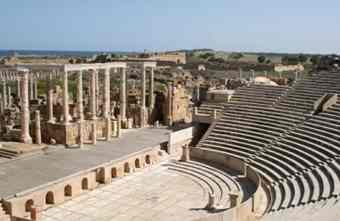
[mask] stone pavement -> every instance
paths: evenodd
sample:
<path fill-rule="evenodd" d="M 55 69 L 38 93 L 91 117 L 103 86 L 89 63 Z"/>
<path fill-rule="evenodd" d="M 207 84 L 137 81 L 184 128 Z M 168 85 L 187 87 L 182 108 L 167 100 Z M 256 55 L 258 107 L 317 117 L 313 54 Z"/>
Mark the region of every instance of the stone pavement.
<path fill-rule="evenodd" d="M 169 170 L 165 166 L 159 165 L 130 175 L 126 177 L 114 180 L 111 184 L 93 190 L 58 206 L 45 210 L 42 216 L 42 221 L 73 221 L 77 220 L 86 221 L 168 221 L 191 220 L 199 218 L 203 215 L 207 215 L 206 211 L 201 209 L 207 204 L 207 194 L 200 185 L 187 176 L 182 175 Z"/>
<path fill-rule="evenodd" d="M 0 198 L 10 198 L 16 194 L 47 183 L 55 181 L 74 174 L 80 171 L 90 169 L 96 166 L 110 161 L 117 160 L 132 153 L 140 151 L 146 148 L 153 147 L 168 140 L 168 136 L 169 130 L 164 128 L 145 128 L 134 130 L 124 133 L 120 139 L 114 139 L 109 142 L 98 142 L 96 146 L 87 145 L 82 149 L 51 148 L 58 150 L 52 151 L 48 151 L 43 154 L 35 155 L 31 157 L 23 158 L 17 160 L 13 160 L 0 163 Z"/>

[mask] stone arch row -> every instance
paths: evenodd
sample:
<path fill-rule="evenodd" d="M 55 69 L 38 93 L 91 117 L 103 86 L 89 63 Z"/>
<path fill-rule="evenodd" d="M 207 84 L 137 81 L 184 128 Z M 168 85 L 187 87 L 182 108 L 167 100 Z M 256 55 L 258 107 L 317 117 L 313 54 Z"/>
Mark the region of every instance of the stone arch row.
<path fill-rule="evenodd" d="M 153 151 L 136 156 L 122 162 L 112 165 L 98 168 L 91 171 L 87 174 L 79 176 L 61 184 L 57 184 L 53 187 L 37 193 L 33 193 L 22 200 L 22 204 L 13 205 L 16 202 L 12 202 L 12 207 L 11 215 L 20 217 L 30 217 L 28 218 L 36 217 L 41 210 L 54 205 L 62 203 L 89 190 L 93 190 L 101 184 L 109 184 L 113 179 L 126 176 L 141 169 L 146 168 L 158 162 L 159 160 L 158 154 Z M 20 214 L 14 214 L 12 213 L 19 213 Z"/>

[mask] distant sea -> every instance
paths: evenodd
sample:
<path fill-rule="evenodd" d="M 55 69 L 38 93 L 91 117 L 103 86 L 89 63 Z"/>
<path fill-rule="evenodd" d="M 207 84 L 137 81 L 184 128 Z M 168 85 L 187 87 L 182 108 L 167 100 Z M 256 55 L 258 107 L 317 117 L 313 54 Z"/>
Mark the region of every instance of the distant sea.
<path fill-rule="evenodd" d="M 0 48 L 0 57 L 7 56 L 11 56 L 15 55 L 20 56 L 41 56 L 58 57 L 62 57 L 66 56 L 67 57 L 71 56 L 84 57 L 88 57 L 92 56 L 96 54 L 111 53 L 127 54 L 130 52 L 123 52 L 111 51 L 113 52 L 107 51 L 67 51 L 39 50 L 1 50 Z"/>

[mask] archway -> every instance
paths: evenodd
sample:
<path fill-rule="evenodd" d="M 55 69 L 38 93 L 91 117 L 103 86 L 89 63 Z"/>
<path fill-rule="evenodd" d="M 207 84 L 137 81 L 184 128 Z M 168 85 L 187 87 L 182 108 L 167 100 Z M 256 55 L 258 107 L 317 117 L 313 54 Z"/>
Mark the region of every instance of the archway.
<path fill-rule="evenodd" d="M 116 178 L 117 176 L 117 167 L 116 169 L 115 167 L 111 169 L 111 176 L 112 178 Z"/>
<path fill-rule="evenodd" d="M 128 162 L 127 161 L 124 165 L 124 172 L 126 173 L 130 173 L 130 167 Z"/>
<path fill-rule="evenodd" d="M 141 168 L 140 161 L 138 158 L 135 160 L 135 168 Z"/>
<path fill-rule="evenodd" d="M 47 193 L 45 197 L 45 203 L 51 205 L 49 204 L 54 204 L 55 203 L 54 200 L 54 193 L 51 191 L 47 192 Z"/>
<path fill-rule="evenodd" d="M 30 200 L 26 201 L 25 206 L 25 211 L 27 212 L 31 212 L 32 208 L 33 208 L 34 202 L 31 198 Z"/>
<path fill-rule="evenodd" d="M 87 178 L 83 178 L 82 181 L 81 186 L 82 184 L 82 190 L 88 190 L 88 179 Z"/>
<path fill-rule="evenodd" d="M 101 184 L 104 184 L 105 182 L 105 169 L 103 168 L 99 168 L 98 170 L 97 168 L 96 175 L 96 181 Z"/>
<path fill-rule="evenodd" d="M 150 155 L 146 155 L 145 159 L 145 163 L 148 165 L 152 164 L 151 163 Z"/>
<path fill-rule="evenodd" d="M 65 186 L 64 191 L 64 196 L 68 197 L 72 197 L 72 187 L 70 185 L 66 185 L 68 186 Z"/>

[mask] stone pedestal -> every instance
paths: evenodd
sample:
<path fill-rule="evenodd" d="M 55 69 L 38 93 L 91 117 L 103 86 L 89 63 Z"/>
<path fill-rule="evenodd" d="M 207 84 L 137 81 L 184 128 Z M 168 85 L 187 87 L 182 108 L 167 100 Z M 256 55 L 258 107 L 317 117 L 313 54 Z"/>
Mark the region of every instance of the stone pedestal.
<path fill-rule="evenodd" d="M 95 120 L 93 120 L 91 125 L 92 129 L 91 132 L 92 130 L 92 137 L 91 135 L 92 140 L 92 144 L 95 145 L 97 144 L 97 125 Z"/>
<path fill-rule="evenodd" d="M 105 136 L 106 140 L 107 141 L 111 140 L 112 133 L 111 120 L 110 118 L 106 118 L 106 132 Z"/>
<path fill-rule="evenodd" d="M 127 121 L 127 129 L 132 129 L 133 127 L 133 119 L 132 118 L 128 118 Z"/>
<path fill-rule="evenodd" d="M 215 203 L 216 205 L 216 197 L 214 193 L 209 193 L 209 196 L 207 205 L 206 205 L 205 209 L 210 210 L 214 210 L 216 206 Z"/>
<path fill-rule="evenodd" d="M 117 125 L 117 136 L 118 138 L 121 137 L 122 133 L 122 130 L 121 132 L 122 128 L 122 124 L 121 126 L 122 122 L 120 116 L 118 116 Z"/>
<path fill-rule="evenodd" d="M 79 139 L 79 148 L 83 148 L 84 144 L 84 123 L 81 119 L 78 124 L 78 129 L 79 137 L 78 135 Z"/>
<path fill-rule="evenodd" d="M 190 149 L 188 145 L 189 144 L 186 144 L 182 146 L 182 152 L 183 150 L 182 154 L 181 161 L 186 162 L 190 161 Z"/>

